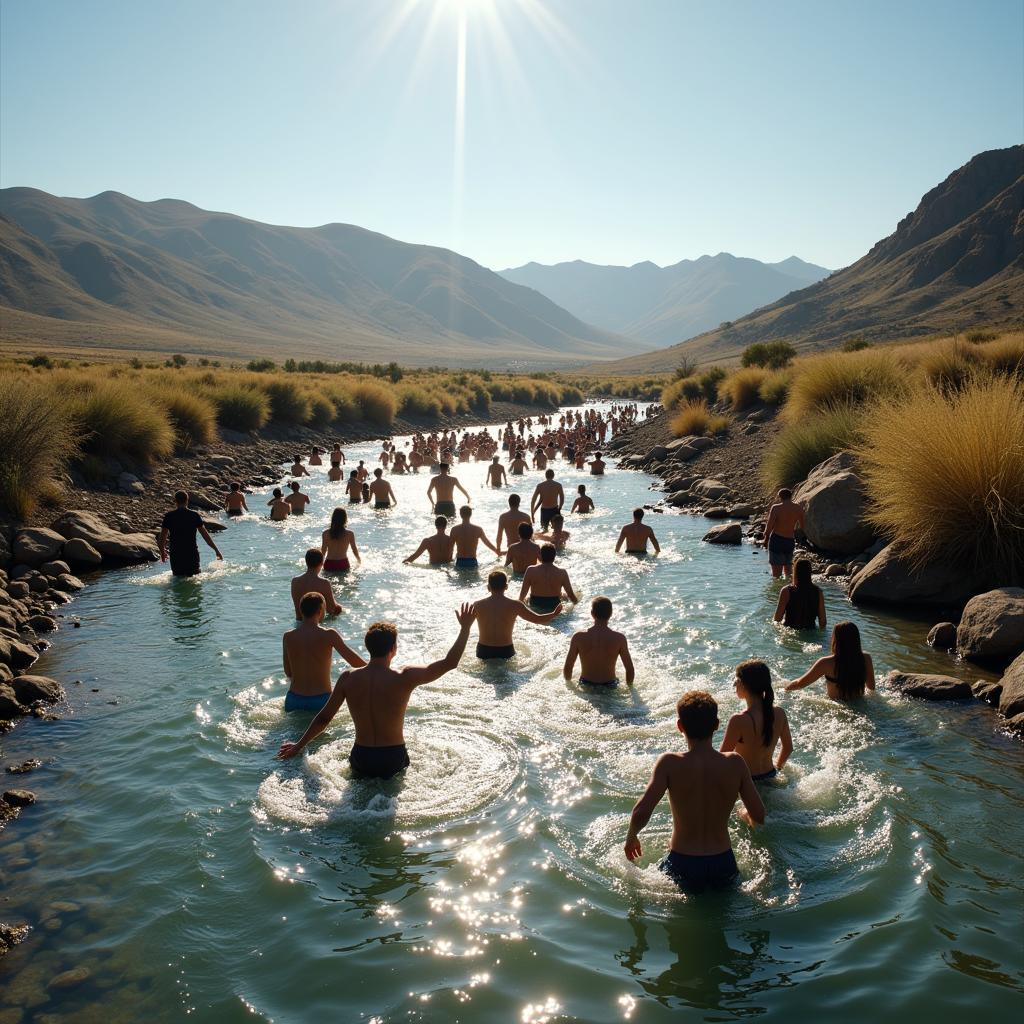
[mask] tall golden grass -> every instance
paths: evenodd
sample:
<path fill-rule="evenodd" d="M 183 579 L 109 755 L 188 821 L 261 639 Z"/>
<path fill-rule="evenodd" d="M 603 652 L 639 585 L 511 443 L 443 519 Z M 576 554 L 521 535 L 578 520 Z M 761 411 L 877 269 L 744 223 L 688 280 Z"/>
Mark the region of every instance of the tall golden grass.
<path fill-rule="evenodd" d="M 732 371 L 717 385 L 718 396 L 729 401 L 733 409 L 739 411 L 745 409 L 758 402 L 760 398 L 760 389 L 769 376 L 769 370 L 758 366 L 749 366 Z"/>
<path fill-rule="evenodd" d="M 808 357 L 795 363 L 783 415 L 790 423 L 835 405 L 861 405 L 875 398 L 898 396 L 907 390 L 911 380 L 907 368 L 895 352 L 885 349 L 870 348 L 852 352 L 835 351 Z"/>
<path fill-rule="evenodd" d="M 862 440 L 853 447 L 859 457 L 872 508 L 870 518 L 883 534 L 898 543 L 910 559 L 919 564 L 953 559 L 1000 574 L 1007 582 L 1020 581 L 1024 572 L 1024 384 L 1006 376 L 977 376 L 953 392 L 932 384 L 899 399 L 882 399 L 861 422 Z"/>
<path fill-rule="evenodd" d="M 712 413 L 704 399 L 695 399 L 687 401 L 679 406 L 671 422 L 671 429 L 675 437 L 681 437 L 693 435 L 712 435 L 724 432 L 729 427 L 731 420 L 729 416 Z"/>

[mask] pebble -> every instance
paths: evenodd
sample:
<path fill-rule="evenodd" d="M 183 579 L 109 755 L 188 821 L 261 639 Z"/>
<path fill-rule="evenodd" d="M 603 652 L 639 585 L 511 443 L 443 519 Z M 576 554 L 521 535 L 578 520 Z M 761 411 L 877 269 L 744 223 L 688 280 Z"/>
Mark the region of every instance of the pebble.
<path fill-rule="evenodd" d="M 51 979 L 47 987 L 51 989 L 66 989 L 78 986 L 85 981 L 91 976 L 91 971 L 85 967 L 78 967 L 62 973 Z"/>
<path fill-rule="evenodd" d="M 23 762 L 19 765 L 7 765 L 6 772 L 14 774 L 25 774 L 34 770 L 42 765 L 42 761 L 37 759 L 30 759 Z"/>

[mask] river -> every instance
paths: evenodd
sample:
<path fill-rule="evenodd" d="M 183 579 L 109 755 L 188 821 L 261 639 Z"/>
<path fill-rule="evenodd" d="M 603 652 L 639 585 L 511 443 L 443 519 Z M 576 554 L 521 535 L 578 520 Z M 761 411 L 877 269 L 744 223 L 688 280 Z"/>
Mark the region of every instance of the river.
<path fill-rule="evenodd" d="M 43 755 L 45 767 L 22 779 L 40 798 L 0 839 L 1 919 L 33 922 L 33 935 L 0 965 L 0 1022 L 234 1021 L 497 1022 L 726 1021 L 772 1014 L 779 1019 L 940 1021 L 981 1010 L 993 1018 L 1020 1008 L 1024 750 L 983 705 L 928 705 L 881 692 L 852 707 L 832 703 L 819 687 L 780 697 L 793 726 L 795 751 L 779 782 L 764 790 L 769 824 L 755 833 L 736 821 L 731 830 L 743 881 L 731 894 L 685 898 L 655 869 L 670 832 L 666 800 L 642 835 L 645 856 L 633 867 L 621 854 L 628 815 L 660 751 L 679 746 L 673 704 L 685 688 L 710 688 L 726 716 L 740 710 L 731 686 L 735 664 L 754 655 L 768 661 L 778 686 L 803 671 L 828 643 L 825 634 L 793 635 L 770 624 L 777 593 L 760 550 L 701 545 L 708 521 L 686 515 L 649 515 L 664 552 L 644 561 L 612 553 L 617 533 L 634 506 L 652 499 L 645 474 L 614 471 L 595 481 L 556 464 L 568 495 L 584 480 L 598 505 L 594 516 L 570 518 L 566 565 L 582 602 L 550 627 L 519 625 L 516 659 L 506 666 L 477 662 L 471 644 L 459 670 L 413 694 L 406 730 L 413 765 L 398 782 L 355 781 L 347 769 L 352 727 L 344 712 L 300 760 L 274 761 L 280 742 L 296 737 L 309 716 L 284 716 L 280 636 L 292 624 L 287 586 L 339 498 L 321 469 L 304 487 L 313 499 L 307 515 L 276 525 L 262 515 L 266 494 L 249 496 L 255 511 L 217 536 L 226 558 L 196 580 L 172 580 L 162 564 L 104 573 L 67 608 L 83 626 L 63 629 L 36 668 L 69 684 L 74 712 L 55 723 L 27 722 L 2 740 L 5 764 Z M 360 506 L 351 517 L 364 563 L 337 585 L 341 633 L 359 651 L 367 623 L 385 616 L 400 626 L 398 664 L 440 658 L 455 635 L 457 603 L 482 595 L 490 557 L 475 572 L 400 563 L 433 527 L 422 474 L 391 479 L 401 504 L 388 514 Z M 636 688 L 587 694 L 560 677 L 569 633 L 587 623 L 590 598 L 609 595 L 638 667 Z M 878 669 L 950 671 L 949 661 L 924 646 L 925 624 L 851 606 L 838 588 L 826 587 L 829 620 L 854 618 Z M 473 495 L 474 519 L 490 532 L 509 492 L 484 490 L 482 463 L 456 470 Z M 84 966 L 90 977 L 66 991 L 47 987 L 54 975 Z M 346 456 L 375 465 L 378 442 L 347 447 Z M 521 489 L 527 502 L 537 473 Z"/>

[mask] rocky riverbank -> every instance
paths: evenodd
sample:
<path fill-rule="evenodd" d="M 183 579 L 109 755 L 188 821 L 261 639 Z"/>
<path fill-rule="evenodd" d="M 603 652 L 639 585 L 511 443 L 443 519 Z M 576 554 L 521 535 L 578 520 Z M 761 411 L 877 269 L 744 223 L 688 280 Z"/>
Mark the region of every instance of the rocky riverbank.
<path fill-rule="evenodd" d="M 950 676 L 928 676 L 892 672 L 884 683 L 908 695 L 931 700 L 981 700 L 995 707 L 1009 731 L 1024 739 L 1024 588 L 998 585 L 1003 581 L 989 573 L 967 572 L 947 562 L 921 568 L 907 563 L 896 546 L 877 536 L 865 517 L 867 500 L 854 455 L 842 451 L 814 468 L 793 493 L 805 509 L 806 532 L 798 537 L 797 554 L 810 558 L 818 580 L 843 587 L 854 603 L 887 605 L 922 616 L 943 614 L 947 619 L 922 632 L 922 641 L 950 655 Z M 761 405 L 733 421 L 725 432 L 714 437 L 672 437 L 669 415 L 663 414 L 618 437 L 608 446 L 623 468 L 641 469 L 660 478 L 655 487 L 666 495 L 648 507 L 657 512 L 676 510 L 718 521 L 703 538 L 707 543 L 740 545 L 745 537 L 759 543 L 771 500 L 759 473 L 764 457 L 780 430 L 773 407 Z M 1004 673 L 998 682 L 962 680 L 967 661 Z"/>

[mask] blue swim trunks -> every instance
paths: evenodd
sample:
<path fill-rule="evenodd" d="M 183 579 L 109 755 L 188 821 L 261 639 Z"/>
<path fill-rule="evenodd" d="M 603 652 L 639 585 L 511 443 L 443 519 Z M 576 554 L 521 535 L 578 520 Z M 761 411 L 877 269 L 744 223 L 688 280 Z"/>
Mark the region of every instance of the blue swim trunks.
<path fill-rule="evenodd" d="M 289 689 L 287 693 L 284 708 L 286 712 L 298 711 L 311 712 L 318 712 L 325 706 L 331 696 L 330 692 L 314 695 L 299 695 Z"/>
<path fill-rule="evenodd" d="M 458 557 L 456 560 L 456 568 L 460 569 L 477 568 L 478 566 L 478 560 L 474 557 Z"/>

